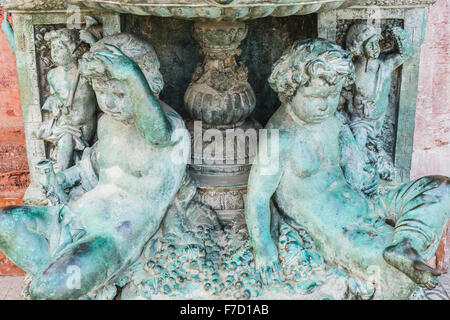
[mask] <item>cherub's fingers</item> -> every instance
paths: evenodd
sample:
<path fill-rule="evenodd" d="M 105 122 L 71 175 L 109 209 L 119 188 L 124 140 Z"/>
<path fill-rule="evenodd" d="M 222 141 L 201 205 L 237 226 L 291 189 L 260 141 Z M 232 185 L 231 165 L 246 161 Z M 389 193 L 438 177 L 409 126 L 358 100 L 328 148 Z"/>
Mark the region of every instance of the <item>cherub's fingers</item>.
<path fill-rule="evenodd" d="M 110 44 L 104 43 L 105 47 L 115 54 L 118 55 L 124 55 L 122 51 L 116 46 Z"/>
<path fill-rule="evenodd" d="M 260 273 L 261 280 L 263 284 L 267 285 L 268 283 L 267 275 L 266 274 L 265 269 L 264 267 L 260 267 L 259 273 Z"/>
<path fill-rule="evenodd" d="M 281 281 L 279 282 L 283 282 L 285 280 L 284 277 L 284 276 L 278 263 L 274 263 L 273 268 L 276 273 L 276 276 L 277 274 L 279 280 Z"/>
<path fill-rule="evenodd" d="M 102 61 L 105 65 L 110 66 L 114 63 L 113 62 L 109 57 L 102 55 L 97 55 L 98 59 Z"/>
<path fill-rule="evenodd" d="M 375 191 L 377 187 L 377 184 L 375 183 L 371 183 L 371 184 L 364 187 L 363 190 L 364 192 L 368 192 Z"/>
<path fill-rule="evenodd" d="M 270 285 L 271 285 L 273 281 L 272 277 L 273 279 L 273 275 L 272 268 L 270 266 L 266 266 L 265 270 L 267 279 L 267 284 Z"/>
<path fill-rule="evenodd" d="M 117 56 L 113 53 L 105 50 L 98 50 L 100 51 L 96 51 L 95 50 L 94 55 L 99 56 L 105 56 L 111 58 L 113 58 Z"/>

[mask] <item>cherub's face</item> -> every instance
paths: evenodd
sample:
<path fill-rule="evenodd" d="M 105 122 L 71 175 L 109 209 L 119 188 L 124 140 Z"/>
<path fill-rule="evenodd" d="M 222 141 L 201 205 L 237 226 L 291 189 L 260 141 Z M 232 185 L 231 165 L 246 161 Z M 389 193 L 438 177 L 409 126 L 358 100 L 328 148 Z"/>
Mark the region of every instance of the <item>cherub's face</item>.
<path fill-rule="evenodd" d="M 378 34 L 373 36 L 366 41 L 364 45 L 364 50 L 365 54 L 368 59 L 376 59 L 379 57 L 381 50 L 379 40 L 380 42 L 380 34 L 379 36 Z"/>
<path fill-rule="evenodd" d="M 306 86 L 300 86 L 297 90 L 291 101 L 291 105 L 296 115 L 304 122 L 314 124 L 323 122 L 335 113 L 340 101 L 340 95 L 342 88 L 342 83 L 339 82 L 333 86 L 321 78 L 315 78 Z"/>
<path fill-rule="evenodd" d="M 129 99 L 124 86 L 120 81 L 112 79 L 105 81 L 101 79 L 97 78 L 92 78 L 92 86 L 96 94 L 98 104 L 100 108 L 104 113 L 109 115 L 116 120 L 121 121 L 127 121 L 132 119 L 131 102 Z"/>
<path fill-rule="evenodd" d="M 64 42 L 59 39 L 53 39 L 50 44 L 51 48 L 51 56 L 54 63 L 59 66 L 63 66 L 68 64 L 74 61 L 74 57 L 73 57 L 69 47 L 66 46 Z"/>

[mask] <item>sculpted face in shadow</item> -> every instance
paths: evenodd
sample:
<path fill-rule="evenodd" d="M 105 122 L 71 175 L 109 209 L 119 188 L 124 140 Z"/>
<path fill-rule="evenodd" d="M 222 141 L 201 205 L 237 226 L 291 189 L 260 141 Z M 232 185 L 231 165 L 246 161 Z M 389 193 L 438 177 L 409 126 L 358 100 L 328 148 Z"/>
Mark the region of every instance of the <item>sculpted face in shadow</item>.
<path fill-rule="evenodd" d="M 97 102 L 102 112 L 116 120 L 121 121 L 128 121 L 132 119 L 131 103 L 126 93 L 126 89 L 121 82 L 116 80 L 104 81 L 100 79 L 92 79 L 92 86 L 95 91 L 97 99 Z"/>
<path fill-rule="evenodd" d="M 291 103 L 292 109 L 296 116 L 302 121 L 306 123 L 317 124 L 322 122 L 334 114 L 338 103 L 339 103 L 341 86 L 334 86 L 330 85 L 325 81 L 321 79 L 314 79 L 308 87 L 300 87 L 292 98 Z"/>
<path fill-rule="evenodd" d="M 56 162 L 59 171 L 65 170 L 77 162 L 83 150 L 90 146 L 96 129 L 96 109 L 95 94 L 85 78 L 81 78 L 77 58 L 77 54 L 73 52 L 79 39 L 77 30 L 64 28 L 46 33 L 45 39 L 50 42 L 52 60 L 56 66 L 48 72 L 47 77 L 50 93 L 41 109 L 49 113 L 49 119 L 42 124 L 36 134 L 40 138 L 54 146 L 51 156 Z"/>
<path fill-rule="evenodd" d="M 359 148 L 363 151 L 366 163 L 376 168 L 383 179 L 393 181 L 395 172 L 391 156 L 384 150 L 380 136 L 389 106 L 389 95 L 391 91 L 391 84 L 392 72 L 403 64 L 412 54 L 412 47 L 407 35 L 403 29 L 396 27 L 386 30 L 387 41 L 391 43 L 391 50 L 381 52 L 380 41 L 383 39 L 381 29 L 369 24 L 356 23 L 350 27 L 346 36 L 346 48 L 352 55 L 355 66 L 355 82 L 347 88 L 343 95 L 346 99 L 344 111 L 349 115 L 351 129 Z"/>
<path fill-rule="evenodd" d="M 337 45 L 322 39 L 310 39 L 296 43 L 276 62 L 268 83 L 279 95 L 282 105 L 267 123 L 270 146 L 272 137 L 279 137 L 279 154 L 270 156 L 279 163 L 278 169 L 267 174 L 264 163 L 256 163 L 251 167 L 245 213 L 248 229 L 254 249 L 256 269 L 264 283 L 269 284 L 281 278 L 276 241 L 270 233 L 271 210 L 269 202 L 274 201 L 284 219 L 293 227 L 306 228 L 327 263 L 341 268 L 364 282 L 366 297 L 385 298 L 408 298 L 417 285 L 430 288 L 437 284 L 435 277 L 438 273 L 424 263 L 434 254 L 449 217 L 450 191 L 448 177 L 426 177 L 403 184 L 373 201 L 368 197 L 376 190 L 379 173 L 368 167 L 351 131 L 336 111 L 338 106 L 342 88 L 353 83 L 355 69 L 350 55 Z M 279 134 L 271 134 L 271 130 L 278 130 Z"/>
<path fill-rule="evenodd" d="M 98 122 L 97 143 L 86 150 L 82 160 L 78 165 L 56 174 L 61 190 L 82 184 L 85 192 L 71 199 L 64 205 L 49 207 L 16 207 L 2 208 L 0 214 L 0 248 L 11 259 L 34 277 L 29 291 L 33 299 L 67 299 L 78 298 L 106 284 L 135 262 L 147 242 L 158 229 L 170 203 L 181 186 L 186 168 L 187 156 L 190 144 L 189 135 L 180 116 L 166 105 L 163 109 L 157 97 L 163 86 L 162 76 L 159 72 L 159 62 L 153 49 L 149 44 L 129 34 L 118 34 L 103 39 L 96 43 L 80 62 L 80 74 L 91 83 L 96 95 L 98 104 L 103 113 Z M 75 270 L 80 277 L 76 285 L 67 285 L 75 275 L 67 270 Z M 173 154 L 186 154 L 186 159 L 173 161 Z M 171 136 L 177 131 L 176 138 Z"/>

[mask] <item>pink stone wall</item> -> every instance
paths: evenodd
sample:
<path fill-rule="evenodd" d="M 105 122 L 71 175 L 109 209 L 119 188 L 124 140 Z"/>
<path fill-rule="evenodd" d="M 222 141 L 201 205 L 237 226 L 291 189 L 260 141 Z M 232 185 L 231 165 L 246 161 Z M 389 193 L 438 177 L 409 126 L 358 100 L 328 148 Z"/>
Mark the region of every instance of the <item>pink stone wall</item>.
<path fill-rule="evenodd" d="M 22 114 L 20 105 L 19 90 L 16 68 L 15 57 L 3 33 L 0 31 L 0 200 L 3 198 L 14 198 L 21 199 L 25 190 L 29 183 L 29 173 L 26 155 L 25 142 L 23 127 Z M 0 8 L 0 17 L 3 18 L 3 10 Z"/>
<path fill-rule="evenodd" d="M 450 44 L 450 0 L 438 0 L 435 4 L 428 8 L 428 20 L 425 40 L 421 52 L 418 96 L 416 109 L 415 130 L 411 174 L 411 178 L 437 174 L 450 176 Z M 450 236 L 447 230 L 442 240 L 436 255 L 435 265 L 439 270 L 444 271 L 448 269 L 448 258 L 450 250 Z"/>
<path fill-rule="evenodd" d="M 438 0 L 435 4 L 428 8 L 428 20 L 425 40 L 421 52 L 418 97 L 417 101 L 411 177 L 416 178 L 426 175 L 437 174 L 450 176 L 450 49 L 450 0 Z"/>

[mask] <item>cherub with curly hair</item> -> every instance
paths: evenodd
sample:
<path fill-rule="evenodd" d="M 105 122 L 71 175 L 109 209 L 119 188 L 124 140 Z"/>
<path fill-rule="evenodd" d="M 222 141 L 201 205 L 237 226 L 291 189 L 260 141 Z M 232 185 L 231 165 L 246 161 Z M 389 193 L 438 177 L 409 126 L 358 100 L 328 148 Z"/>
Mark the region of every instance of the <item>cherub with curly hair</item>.
<path fill-rule="evenodd" d="M 273 200 L 286 221 L 294 227 L 302 226 L 309 232 L 327 263 L 344 269 L 365 282 L 374 298 L 407 298 L 418 285 L 429 288 L 435 287 L 437 272 L 424 263 L 434 255 L 450 213 L 450 186 L 448 178 L 440 176 L 426 177 L 405 183 L 372 202 L 361 190 L 369 191 L 376 183 L 373 171 L 365 170 L 364 158 L 348 126 L 336 114 L 342 88 L 353 82 L 354 68 L 350 55 L 339 46 L 323 39 L 308 39 L 294 44 L 275 64 L 268 83 L 279 95 L 282 104 L 266 125 L 269 137 L 268 146 L 273 145 L 271 139 L 278 137 L 279 153 L 269 152 L 268 163 L 257 162 L 252 167 L 249 179 L 245 212 L 248 229 L 254 249 L 256 270 L 266 284 L 280 278 L 278 250 L 270 230 L 271 218 L 270 201 Z M 279 162 L 277 170 L 264 170 L 272 162 Z"/>
<path fill-rule="evenodd" d="M 35 299 L 77 299 L 103 286 L 119 275 L 137 260 L 147 242 L 157 231 L 169 206 L 182 184 L 190 147 L 190 138 L 182 119 L 175 111 L 157 98 L 164 85 L 156 53 L 151 45 L 133 35 L 123 33 L 104 38 L 93 45 L 90 52 L 85 54 L 80 62 L 80 74 L 91 82 L 103 114 L 99 119 L 97 129 L 98 141 L 81 166 L 70 168 L 70 179 L 64 179 L 65 170 L 60 177 L 65 189 L 83 180 L 86 168 L 95 166 L 99 179 L 90 181 L 91 189 L 77 199 L 60 206 L 39 207 L 25 206 L 0 208 L 0 249 L 14 262 L 34 277 L 30 287 L 31 297 Z"/>

